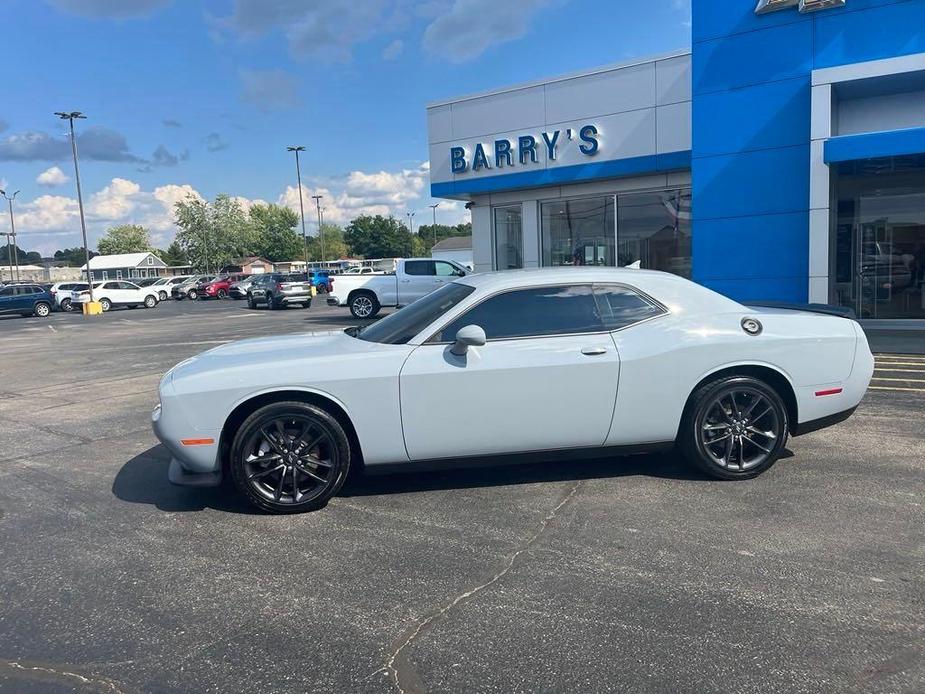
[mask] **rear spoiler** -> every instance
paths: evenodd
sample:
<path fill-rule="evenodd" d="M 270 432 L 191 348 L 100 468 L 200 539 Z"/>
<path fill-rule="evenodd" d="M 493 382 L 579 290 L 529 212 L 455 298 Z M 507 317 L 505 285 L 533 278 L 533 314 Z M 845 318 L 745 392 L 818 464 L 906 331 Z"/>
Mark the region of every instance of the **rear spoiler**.
<path fill-rule="evenodd" d="M 853 309 L 846 307 L 824 304 L 812 303 L 814 304 L 803 304 L 769 301 L 764 302 L 748 302 L 748 306 L 759 308 L 775 308 L 830 315 L 851 319 L 856 319 L 856 314 Z"/>

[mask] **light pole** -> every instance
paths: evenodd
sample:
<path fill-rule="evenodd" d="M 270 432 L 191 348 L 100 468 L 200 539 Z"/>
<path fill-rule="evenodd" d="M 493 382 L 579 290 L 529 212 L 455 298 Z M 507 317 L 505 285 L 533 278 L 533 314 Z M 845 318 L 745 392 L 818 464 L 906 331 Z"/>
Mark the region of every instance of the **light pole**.
<path fill-rule="evenodd" d="M 92 276 L 89 264 L 90 260 L 87 237 L 80 179 L 79 172 L 77 143 L 74 128 L 74 120 L 87 118 L 81 112 L 74 111 L 70 112 L 57 112 L 54 114 L 65 120 L 69 120 L 70 134 L 75 171 L 75 176 L 78 198 L 79 210 L 85 256 L 87 278 L 90 302 L 94 303 L 93 285 Z"/>
<path fill-rule="evenodd" d="M 12 250 L 10 241 L 12 234 L 8 232 L 2 232 L 7 238 L 7 245 L 8 257 L 9 269 L 10 281 L 12 282 L 14 278 L 13 269 Z"/>
<path fill-rule="evenodd" d="M 311 197 L 315 200 L 318 219 L 319 238 L 321 251 L 321 268 L 324 269 L 325 256 L 323 232 L 323 224 L 321 212 L 320 201 L 323 197 L 322 195 L 314 195 Z"/>
<path fill-rule="evenodd" d="M 413 219 L 415 215 L 415 212 L 407 212 L 406 215 L 408 217 L 409 225 L 410 236 L 409 241 L 411 245 L 410 249 L 411 253 L 409 257 L 413 257 L 414 253 L 413 238 L 414 233 L 413 224 Z"/>
<path fill-rule="evenodd" d="M 15 191 L 11 197 L 4 191 L 0 189 L 0 194 L 8 201 L 10 217 L 11 233 L 8 237 L 8 243 L 11 235 L 12 237 L 12 251 L 15 261 L 10 262 L 15 262 L 16 274 L 16 280 L 20 281 L 20 274 L 18 264 L 18 251 L 16 239 L 16 235 L 12 203 L 20 191 Z M 11 265 L 11 282 L 13 277 L 12 263 Z M 8 254 L 10 249 L 8 244 Z"/>
<path fill-rule="evenodd" d="M 432 210 L 433 214 L 433 224 L 434 246 L 436 246 L 437 242 L 436 217 L 436 210 L 438 206 L 439 208 L 440 203 L 436 203 L 429 206 Z"/>
<path fill-rule="evenodd" d="M 303 242 L 305 266 L 305 271 L 307 274 L 309 260 L 307 234 L 306 236 L 303 196 L 301 182 L 299 153 L 307 149 L 303 146 L 289 146 L 286 150 L 295 153 L 297 172 L 297 179 L 299 192 L 300 208 L 301 222 L 303 238 Z"/>

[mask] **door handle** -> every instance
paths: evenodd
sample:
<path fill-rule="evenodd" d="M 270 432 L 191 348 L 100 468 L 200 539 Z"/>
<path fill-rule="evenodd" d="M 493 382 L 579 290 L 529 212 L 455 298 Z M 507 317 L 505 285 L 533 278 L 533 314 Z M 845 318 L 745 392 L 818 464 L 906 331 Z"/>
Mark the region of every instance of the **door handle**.
<path fill-rule="evenodd" d="M 411 281 L 407 279 L 404 280 L 401 280 L 401 283 L 408 283 Z"/>
<path fill-rule="evenodd" d="M 595 356 L 602 355 L 607 353 L 607 349 L 604 347 L 586 347 L 581 349 L 581 353 L 588 356 Z"/>

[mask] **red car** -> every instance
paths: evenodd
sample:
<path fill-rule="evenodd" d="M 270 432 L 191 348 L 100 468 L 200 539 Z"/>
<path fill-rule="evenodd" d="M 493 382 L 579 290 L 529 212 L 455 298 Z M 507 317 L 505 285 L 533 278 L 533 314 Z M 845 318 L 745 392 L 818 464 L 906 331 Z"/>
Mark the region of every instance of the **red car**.
<path fill-rule="evenodd" d="M 201 299 L 215 298 L 224 299 L 228 297 L 230 285 L 235 282 L 239 281 L 245 277 L 245 275 L 237 274 L 218 277 L 202 287 L 199 297 Z"/>

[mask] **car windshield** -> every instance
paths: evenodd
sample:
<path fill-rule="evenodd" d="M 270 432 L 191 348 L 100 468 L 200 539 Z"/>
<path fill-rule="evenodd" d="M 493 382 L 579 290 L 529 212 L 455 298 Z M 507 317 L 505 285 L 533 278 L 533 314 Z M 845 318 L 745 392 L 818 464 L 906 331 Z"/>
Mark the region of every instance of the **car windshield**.
<path fill-rule="evenodd" d="M 472 286 L 455 282 L 445 285 L 437 290 L 371 325 L 358 329 L 350 329 L 353 336 L 366 341 L 387 344 L 405 344 L 425 328 L 462 301 L 475 290 Z"/>

